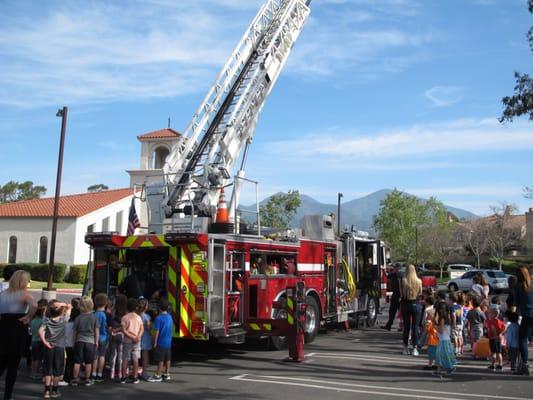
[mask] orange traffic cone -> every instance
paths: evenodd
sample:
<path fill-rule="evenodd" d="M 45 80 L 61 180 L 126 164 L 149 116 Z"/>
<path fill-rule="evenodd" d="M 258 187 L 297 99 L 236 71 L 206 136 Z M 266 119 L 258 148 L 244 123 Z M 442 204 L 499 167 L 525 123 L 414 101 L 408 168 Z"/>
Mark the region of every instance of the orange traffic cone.
<path fill-rule="evenodd" d="M 219 199 L 217 207 L 216 222 L 219 223 L 228 223 L 229 221 L 228 211 L 226 202 L 225 198 L 224 189 L 222 188 L 221 190 Z"/>

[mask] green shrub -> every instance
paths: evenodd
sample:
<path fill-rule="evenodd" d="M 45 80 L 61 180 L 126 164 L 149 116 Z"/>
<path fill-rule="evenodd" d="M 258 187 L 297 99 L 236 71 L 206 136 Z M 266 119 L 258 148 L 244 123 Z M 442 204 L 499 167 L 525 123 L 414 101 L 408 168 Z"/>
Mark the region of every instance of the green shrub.
<path fill-rule="evenodd" d="M 15 265 L 24 270 L 29 272 L 32 280 L 39 281 L 48 281 L 49 268 L 49 264 L 27 263 L 19 263 Z M 61 263 L 55 263 L 53 269 L 53 282 L 58 283 L 63 282 L 65 275 L 66 269 L 66 265 Z"/>
<path fill-rule="evenodd" d="M 86 273 L 87 267 L 86 265 L 71 265 L 70 268 L 68 275 L 65 278 L 65 282 L 73 283 L 78 284 L 83 284 L 85 280 Z"/>

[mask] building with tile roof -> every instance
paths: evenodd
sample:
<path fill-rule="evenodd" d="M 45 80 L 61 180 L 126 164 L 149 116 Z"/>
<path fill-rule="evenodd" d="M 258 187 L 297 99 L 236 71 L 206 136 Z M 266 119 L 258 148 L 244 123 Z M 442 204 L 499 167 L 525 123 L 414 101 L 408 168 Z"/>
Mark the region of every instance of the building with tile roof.
<path fill-rule="evenodd" d="M 59 204 L 59 213 L 55 261 L 67 264 L 86 264 L 89 260 L 89 246 L 84 242 L 86 232 L 107 231 L 115 231 L 125 235 L 127 228 L 129 210 L 134 191 L 130 188 L 120 189 L 61 196 Z M 0 204 L 0 263 L 29 262 L 47 263 L 49 261 L 50 243 L 54 202 L 53 198 L 36 199 Z M 136 208 L 140 207 L 137 199 Z"/>

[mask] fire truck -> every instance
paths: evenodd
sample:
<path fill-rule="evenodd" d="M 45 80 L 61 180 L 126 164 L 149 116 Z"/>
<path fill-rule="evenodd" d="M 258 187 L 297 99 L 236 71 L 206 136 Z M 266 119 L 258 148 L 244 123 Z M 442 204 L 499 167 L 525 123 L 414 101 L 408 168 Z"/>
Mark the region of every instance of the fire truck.
<path fill-rule="evenodd" d="M 161 175 L 146 181 L 139 196 L 146 201 L 149 218 L 146 233 L 122 236 L 112 232 L 89 233 L 85 238 L 92 250 L 88 287 L 94 293 L 104 292 L 112 297 L 125 286 L 133 286 L 147 298 L 167 297 L 171 306 L 175 338 L 239 343 L 249 336 L 270 337 L 274 347 L 282 347 L 284 339 L 269 322 L 288 317 L 283 305 L 286 300 L 286 288 L 304 281 L 306 293 L 306 341 L 311 342 L 322 324 L 362 319 L 369 325 L 374 324 L 386 290 L 384 278 L 387 257 L 384 243 L 354 229 L 335 236 L 333 216 L 308 216 L 303 219 L 301 229 L 268 237 L 262 233 L 258 203 L 255 214 L 256 220 L 248 230 L 238 203 L 242 184 L 249 183 L 258 184 L 246 178 L 244 172 L 248 151 L 259 115 L 309 15 L 310 0 L 269 0 L 261 8 L 194 115 L 181 140 L 174 146 L 166 160 Z M 231 189 L 231 199 L 227 208 L 224 192 Z M 231 175 L 236 164 L 240 165 L 235 174 Z"/>

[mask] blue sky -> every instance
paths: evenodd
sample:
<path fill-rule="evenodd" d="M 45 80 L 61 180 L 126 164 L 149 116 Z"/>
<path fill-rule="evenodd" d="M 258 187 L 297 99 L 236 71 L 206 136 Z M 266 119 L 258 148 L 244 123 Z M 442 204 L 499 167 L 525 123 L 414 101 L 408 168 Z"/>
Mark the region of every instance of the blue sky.
<path fill-rule="evenodd" d="M 524 118 L 507 125 L 498 124 L 502 96 L 512 94 L 514 70 L 531 73 L 531 54 L 525 36 L 533 21 L 523 0 L 313 0 L 311 17 L 261 115 L 248 162 L 247 176 L 260 181 L 262 197 L 281 190 L 297 189 L 321 201 L 334 203 L 339 191 L 349 200 L 383 188 L 398 188 L 423 197 L 434 196 L 448 204 L 482 214 L 501 201 L 513 202 L 523 211 L 533 204 L 522 197 L 522 186 L 533 185 L 533 125 Z M 136 135 L 166 127 L 168 116 L 174 129 L 182 131 L 263 0 L 220 0 L 56 1 L 38 2 L 3 0 L 0 4 L 0 145 L 0 182 L 31 180 L 54 191 L 60 119 L 54 116 L 60 106 L 70 107 L 64 166 L 63 193 L 83 192 L 90 184 L 103 183 L 113 188 L 128 186 L 127 169 L 138 168 L 140 147 Z"/>

